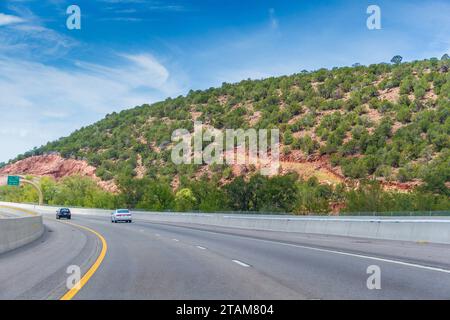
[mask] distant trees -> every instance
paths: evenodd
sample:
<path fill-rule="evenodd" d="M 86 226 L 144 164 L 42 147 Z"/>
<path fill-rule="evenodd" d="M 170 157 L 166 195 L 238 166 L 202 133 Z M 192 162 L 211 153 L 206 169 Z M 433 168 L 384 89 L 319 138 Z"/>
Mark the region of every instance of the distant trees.
<path fill-rule="evenodd" d="M 360 179 L 365 178 L 368 173 L 368 169 L 366 163 L 363 159 L 350 159 L 348 160 L 346 159 L 341 162 L 342 168 L 342 170 L 345 176 L 355 179 Z"/>
<path fill-rule="evenodd" d="M 52 205 L 75 206 L 97 208 L 114 208 L 116 205 L 116 196 L 103 190 L 91 179 L 87 177 L 74 176 L 64 178 L 57 182 L 52 178 L 48 177 L 44 177 L 40 179 L 40 185 L 43 192 L 44 199 L 44 203 Z M 38 202 L 38 195 L 34 188 L 29 185 L 24 185 L 19 188 L 15 187 L 0 187 L 0 197 L 3 201 L 24 202 Z"/>
<path fill-rule="evenodd" d="M 230 184 L 225 187 L 226 192 L 229 198 L 230 207 L 232 210 L 243 211 L 249 211 L 254 208 L 252 204 L 253 191 L 248 183 L 244 179 L 241 175 L 233 180 Z"/>
<path fill-rule="evenodd" d="M 425 171 L 423 178 L 425 183 L 420 189 L 421 191 L 428 192 L 450 196 L 450 188 L 447 187 L 446 183 L 448 183 L 450 179 L 450 149 L 446 149 L 439 157 L 435 159 Z"/>
<path fill-rule="evenodd" d="M 54 205 L 112 209 L 119 207 L 124 207 L 155 211 L 189 211 L 214 212 L 231 210 L 238 211 L 287 212 L 298 214 L 330 214 L 332 203 L 340 203 L 345 206 L 344 212 L 376 212 L 397 211 L 448 210 L 450 206 L 450 194 L 444 184 L 450 174 L 449 163 L 442 160 L 434 164 L 433 169 L 428 171 L 424 178 L 425 184 L 410 193 L 384 191 L 381 184 L 374 180 L 368 181 L 362 180 L 360 186 L 355 189 L 339 185 L 334 186 L 320 183 L 315 177 L 305 180 L 299 179 L 295 173 L 271 178 L 255 174 L 247 180 L 240 176 L 227 185 L 221 186 L 205 179 L 188 182 L 189 187 L 181 187 L 174 192 L 165 181 L 152 181 L 143 179 L 141 184 L 135 184 L 132 188 L 143 189 L 133 193 L 140 195 L 136 207 L 129 201 L 137 201 L 132 197 L 127 199 L 123 194 L 111 194 L 100 189 L 90 178 L 75 176 L 65 178 L 57 182 L 51 178 L 44 177 L 40 181 L 45 203 Z M 30 186 L 26 185 L 21 187 L 0 187 L 0 201 L 37 202 L 37 192 Z M 403 169 L 398 172 L 407 180 L 413 170 Z"/>
<path fill-rule="evenodd" d="M 314 213 L 315 214 L 328 214 L 330 211 L 330 204 L 336 197 L 335 191 L 332 186 L 327 185 L 323 185 L 318 182 L 317 178 L 311 178 L 306 181 L 299 181 L 297 184 L 297 192 L 295 205 L 294 209 L 294 213 L 299 214 L 305 215 Z"/>
<path fill-rule="evenodd" d="M 415 211 L 431 211 L 448 210 L 450 202 L 448 198 L 442 195 L 437 195 L 429 193 L 414 192 L 408 193 L 388 192 L 383 190 L 380 184 L 376 181 L 364 181 L 359 188 L 349 191 L 346 196 L 346 206 L 343 211 L 346 212 L 388 212 Z"/>
<path fill-rule="evenodd" d="M 70 176 L 62 179 L 60 183 L 55 186 L 49 181 L 43 181 L 44 187 L 44 195 L 49 200 L 49 204 L 54 204 L 72 206 L 99 208 L 113 208 L 115 204 L 113 195 L 103 190 L 90 178 L 77 176 Z"/>
<path fill-rule="evenodd" d="M 169 184 L 159 181 L 149 181 L 144 187 L 142 197 L 137 204 L 137 208 L 155 211 L 164 211 L 169 210 L 173 208 L 175 199 L 171 188 Z"/>
<path fill-rule="evenodd" d="M 296 183 L 297 177 L 295 174 L 283 176 L 277 176 L 270 178 L 257 174 L 250 178 L 248 182 L 241 177 L 236 178 L 234 181 L 225 187 L 226 193 L 230 202 L 230 208 L 237 211 L 256 211 L 291 212 L 295 204 L 296 192 Z"/>

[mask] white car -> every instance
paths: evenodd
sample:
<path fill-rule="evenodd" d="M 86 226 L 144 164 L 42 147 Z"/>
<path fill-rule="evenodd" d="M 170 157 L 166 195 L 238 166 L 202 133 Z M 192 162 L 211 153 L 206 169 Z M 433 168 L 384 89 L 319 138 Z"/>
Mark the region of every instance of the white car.
<path fill-rule="evenodd" d="M 116 209 L 111 215 L 111 221 L 112 223 L 116 223 L 121 221 L 131 223 L 132 221 L 132 216 L 131 212 L 127 209 Z"/>

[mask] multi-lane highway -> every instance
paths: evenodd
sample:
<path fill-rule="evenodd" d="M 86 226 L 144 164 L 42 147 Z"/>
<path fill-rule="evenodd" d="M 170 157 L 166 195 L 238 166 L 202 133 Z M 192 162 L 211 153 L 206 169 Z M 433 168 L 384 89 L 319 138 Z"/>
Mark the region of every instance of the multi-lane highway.
<path fill-rule="evenodd" d="M 108 218 L 88 215 L 74 215 L 71 221 L 56 221 L 54 215 L 44 214 L 46 231 L 43 237 L 24 247 L 0 255 L 0 299 L 232 299 L 450 299 L 450 245 L 361 239 L 340 237 L 248 230 L 186 224 L 167 224 L 136 220 L 131 224 L 112 224 Z M 81 289 L 68 291 L 66 284 L 68 277 L 67 268 L 74 265 L 79 266 L 84 277 Z M 367 267 L 377 265 L 381 272 L 381 289 L 368 289 L 367 280 L 371 274 L 367 274 Z"/>

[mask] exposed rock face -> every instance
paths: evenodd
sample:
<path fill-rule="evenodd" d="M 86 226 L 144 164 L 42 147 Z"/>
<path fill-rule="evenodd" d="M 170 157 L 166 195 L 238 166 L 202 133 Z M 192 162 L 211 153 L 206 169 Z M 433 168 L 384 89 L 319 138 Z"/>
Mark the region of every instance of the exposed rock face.
<path fill-rule="evenodd" d="M 58 179 L 69 176 L 78 175 L 93 178 L 102 189 L 111 192 L 117 192 L 118 188 L 113 181 L 103 181 L 95 175 L 96 168 L 89 165 L 86 161 L 71 159 L 65 159 L 55 153 L 51 155 L 33 156 L 25 159 L 6 166 L 6 167 L 0 169 L 0 174 L 20 174 L 38 176 L 49 176 Z"/>
<path fill-rule="evenodd" d="M 66 176 L 77 175 L 95 177 L 95 167 L 88 165 L 88 163 L 84 161 L 71 159 L 65 159 L 58 155 L 45 155 L 43 156 L 33 156 L 17 162 L 0 169 L 0 173 L 5 174 L 27 174 L 39 176 L 53 176 L 56 180 Z"/>

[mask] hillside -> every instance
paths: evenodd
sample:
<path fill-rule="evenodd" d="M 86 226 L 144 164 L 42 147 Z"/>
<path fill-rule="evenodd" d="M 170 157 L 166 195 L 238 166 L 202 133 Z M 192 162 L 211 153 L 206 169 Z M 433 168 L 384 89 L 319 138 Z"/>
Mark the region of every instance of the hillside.
<path fill-rule="evenodd" d="M 34 156 L 57 152 L 64 158 L 86 161 L 88 165 L 96 168 L 96 176 L 109 183 L 132 177 L 136 179 L 148 178 L 169 181 L 173 189 L 177 189 L 180 181 L 196 179 L 205 176 L 225 185 L 239 176 L 251 177 L 255 170 L 252 166 L 200 165 L 176 165 L 171 162 L 171 133 L 180 127 L 192 131 L 195 119 L 218 129 L 279 128 L 281 133 L 281 175 L 295 171 L 300 178 L 316 177 L 320 183 L 331 185 L 345 184 L 355 186 L 363 179 L 377 179 L 386 189 L 409 190 L 425 185 L 429 192 L 448 194 L 450 175 L 450 60 L 445 56 L 440 60 L 434 59 L 397 64 L 379 64 L 318 70 L 313 72 L 303 71 L 295 75 L 259 80 L 248 80 L 202 91 L 191 91 L 188 95 L 107 115 L 103 120 L 78 130 L 70 135 L 19 156 L 12 163 Z"/>
<path fill-rule="evenodd" d="M 45 176 L 57 179 L 76 175 L 93 179 L 103 189 L 110 192 L 117 192 L 117 187 L 115 185 L 113 180 L 107 181 L 101 181 L 101 179 L 96 176 L 96 168 L 89 165 L 86 161 L 71 159 L 65 159 L 56 154 L 48 154 L 50 155 L 35 156 L 29 157 L 0 169 L 0 174 L 25 174 L 39 177 L 43 177 Z"/>

